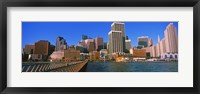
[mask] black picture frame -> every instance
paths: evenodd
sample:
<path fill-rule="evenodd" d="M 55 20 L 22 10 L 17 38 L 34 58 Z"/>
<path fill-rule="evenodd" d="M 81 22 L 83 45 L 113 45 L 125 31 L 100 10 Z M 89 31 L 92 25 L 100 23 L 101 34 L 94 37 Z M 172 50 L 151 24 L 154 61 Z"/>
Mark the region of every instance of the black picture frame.
<path fill-rule="evenodd" d="M 200 74 L 199 57 L 199 47 L 200 33 L 199 35 L 200 29 L 200 0 L 1 0 L 0 3 L 0 58 L 0 90 L 2 94 L 14 94 L 41 93 L 51 94 L 55 93 L 64 94 L 80 94 L 85 93 L 92 94 L 94 93 L 99 94 L 104 93 L 108 94 L 112 93 L 123 94 L 178 94 L 200 94 L 199 89 L 200 89 L 199 85 L 200 81 L 199 79 Z M 69 7 L 67 6 L 74 7 L 89 7 L 87 6 L 94 7 L 193 7 L 193 39 L 194 55 L 193 60 L 194 58 L 193 65 L 193 75 L 194 73 L 193 81 L 194 87 L 190 88 L 184 87 L 154 87 L 147 87 L 139 88 L 141 87 L 126 88 L 120 87 L 116 88 L 112 87 L 89 87 L 85 88 L 81 87 L 74 88 L 70 87 L 66 88 L 52 87 L 51 88 L 47 87 L 39 87 L 35 88 L 27 87 L 7 87 L 7 32 L 7 7 Z"/>

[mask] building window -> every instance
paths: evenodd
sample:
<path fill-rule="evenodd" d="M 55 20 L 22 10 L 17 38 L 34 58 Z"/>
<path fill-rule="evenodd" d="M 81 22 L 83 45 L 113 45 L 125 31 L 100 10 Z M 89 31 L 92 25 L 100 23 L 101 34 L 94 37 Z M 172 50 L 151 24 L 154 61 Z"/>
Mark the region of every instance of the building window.
<path fill-rule="evenodd" d="M 175 58 L 177 58 L 177 55 L 175 55 Z"/>
<path fill-rule="evenodd" d="M 172 54 L 171 56 L 170 54 L 170 58 L 173 58 Z"/>
<path fill-rule="evenodd" d="M 31 53 L 29 54 L 33 54 L 33 49 L 31 49 Z"/>
<path fill-rule="evenodd" d="M 165 55 L 165 58 L 167 58 L 167 55 Z"/>

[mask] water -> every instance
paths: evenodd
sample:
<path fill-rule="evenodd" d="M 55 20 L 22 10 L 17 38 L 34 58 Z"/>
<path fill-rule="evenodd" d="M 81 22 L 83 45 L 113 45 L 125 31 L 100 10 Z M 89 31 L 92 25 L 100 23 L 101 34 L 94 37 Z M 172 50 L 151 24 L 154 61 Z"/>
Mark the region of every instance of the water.
<path fill-rule="evenodd" d="M 107 62 L 88 62 L 88 64 L 86 68 L 86 72 L 178 72 L 178 62 L 162 62 L 140 63 L 136 62 L 126 63 Z"/>

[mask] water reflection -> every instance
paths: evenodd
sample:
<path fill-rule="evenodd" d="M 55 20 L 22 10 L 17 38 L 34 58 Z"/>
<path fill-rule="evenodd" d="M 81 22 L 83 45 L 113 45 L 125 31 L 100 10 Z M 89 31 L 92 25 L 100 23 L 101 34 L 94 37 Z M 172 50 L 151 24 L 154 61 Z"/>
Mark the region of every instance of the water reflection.
<path fill-rule="evenodd" d="M 123 63 L 107 62 L 89 62 L 86 68 L 86 72 L 178 72 L 178 63 L 176 62 L 168 62 L 162 63 L 164 62 L 160 62 L 152 63 L 154 62 L 148 63 L 141 63 L 135 62 L 127 63 Z"/>

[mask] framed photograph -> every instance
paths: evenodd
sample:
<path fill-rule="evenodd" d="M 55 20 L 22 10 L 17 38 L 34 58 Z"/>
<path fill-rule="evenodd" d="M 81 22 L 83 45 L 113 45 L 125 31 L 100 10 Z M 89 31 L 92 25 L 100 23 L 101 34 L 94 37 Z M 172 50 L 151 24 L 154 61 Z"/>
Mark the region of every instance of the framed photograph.
<path fill-rule="evenodd" d="M 18 94 L 25 93 L 74 93 L 78 94 L 85 93 L 94 93 L 98 92 L 105 93 L 126 93 L 130 94 L 134 93 L 145 94 L 163 93 L 178 94 L 188 94 L 190 93 L 199 94 L 199 55 L 199 20 L 200 0 L 114 0 L 116 1 L 108 0 L 99 1 L 85 0 L 48 0 L 44 1 L 38 0 L 33 1 L 29 0 L 8 0 L 0 3 L 0 25 L 1 31 L 0 45 L 1 58 L 0 69 L 1 93 L 14 93 Z"/>

